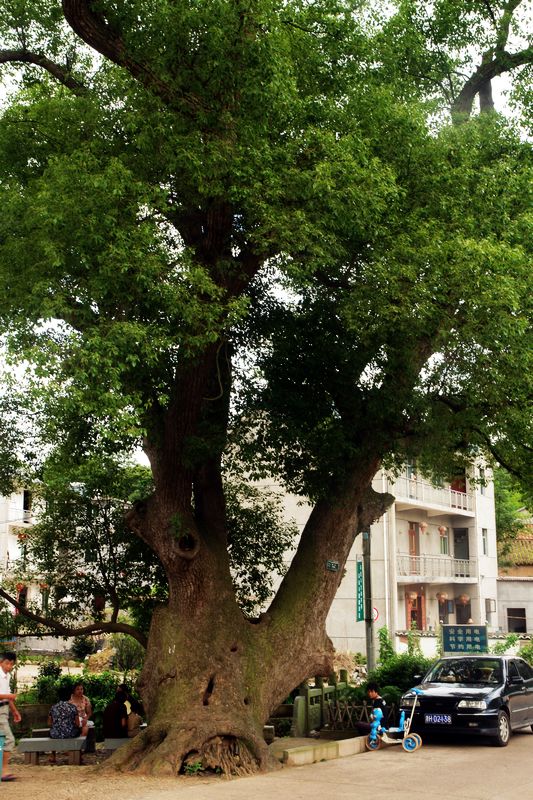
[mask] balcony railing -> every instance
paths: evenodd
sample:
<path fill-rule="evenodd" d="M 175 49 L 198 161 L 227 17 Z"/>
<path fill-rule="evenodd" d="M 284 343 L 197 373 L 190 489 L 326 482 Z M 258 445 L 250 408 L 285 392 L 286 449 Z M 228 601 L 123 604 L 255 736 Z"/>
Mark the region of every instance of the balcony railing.
<path fill-rule="evenodd" d="M 418 479 L 410 478 L 404 475 L 398 477 L 394 483 L 393 492 L 398 500 L 402 500 L 406 499 L 415 500 L 428 505 L 434 505 L 471 512 L 473 509 L 473 497 L 471 493 L 458 491 L 454 490 L 449 487 L 436 487 L 429 483 Z"/>
<path fill-rule="evenodd" d="M 406 554 L 399 554 L 397 560 L 398 576 L 418 576 L 424 578 L 435 578 L 470 577 L 474 576 L 474 562 L 468 559 L 457 559 L 446 556 L 413 556 Z"/>

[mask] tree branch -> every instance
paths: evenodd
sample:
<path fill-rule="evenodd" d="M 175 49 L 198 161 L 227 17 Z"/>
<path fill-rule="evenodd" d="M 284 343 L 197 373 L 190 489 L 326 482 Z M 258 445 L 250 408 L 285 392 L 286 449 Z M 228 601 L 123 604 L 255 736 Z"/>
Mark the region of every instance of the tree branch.
<path fill-rule="evenodd" d="M 509 53 L 503 50 L 497 52 L 492 59 L 481 64 L 467 81 L 452 106 L 452 117 L 458 122 L 464 121 L 470 116 L 476 94 L 483 91 L 487 92 L 487 86 L 493 78 L 503 74 L 523 65 L 533 63 L 533 46 L 516 53 Z"/>
<path fill-rule="evenodd" d="M 87 93 L 87 87 L 79 81 L 74 78 L 69 70 L 52 61 L 43 55 L 22 49 L 18 50 L 6 50 L 0 51 L 0 63 L 21 63 L 32 64 L 44 69 L 48 72 L 60 83 L 65 86 L 76 94 L 81 95 Z"/>
<path fill-rule="evenodd" d="M 63 636 L 94 635 L 99 633 L 112 632 L 116 632 L 128 634 L 137 640 L 143 647 L 147 647 L 147 638 L 136 628 L 126 623 L 114 622 L 103 622 L 93 623 L 78 627 L 72 627 L 58 621 L 44 617 L 30 610 L 22 605 L 4 590 L 0 587 L 0 595 L 12 605 L 24 616 L 28 619 L 48 629 L 52 633 Z"/>
<path fill-rule="evenodd" d="M 504 9 L 497 31 L 496 52 L 503 52 L 508 40 L 510 26 L 514 10 L 519 6 L 522 0 L 509 0 Z"/>
<path fill-rule="evenodd" d="M 155 74 L 149 65 L 137 60 L 127 53 L 121 33 L 108 22 L 103 15 L 93 10 L 93 3 L 89 0 L 62 0 L 63 12 L 66 20 L 74 32 L 89 46 L 114 63 L 124 68 L 148 90 L 170 107 L 186 106 L 195 113 L 203 106 L 202 102 L 196 95 L 186 92 L 177 93 L 164 81 Z"/>

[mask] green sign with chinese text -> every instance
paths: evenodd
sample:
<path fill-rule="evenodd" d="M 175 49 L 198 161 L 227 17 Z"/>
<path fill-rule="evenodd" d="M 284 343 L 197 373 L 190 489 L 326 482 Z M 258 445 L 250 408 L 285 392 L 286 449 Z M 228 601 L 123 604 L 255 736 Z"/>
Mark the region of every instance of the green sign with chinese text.
<path fill-rule="evenodd" d="M 364 621 L 365 617 L 365 610 L 364 608 L 365 604 L 363 566 L 362 560 L 358 560 L 356 563 L 356 621 Z"/>
<path fill-rule="evenodd" d="M 443 652 L 447 655 L 452 655 L 456 653 L 484 653 L 488 652 L 488 641 L 487 626 L 481 625 L 468 624 L 464 625 L 442 625 Z"/>

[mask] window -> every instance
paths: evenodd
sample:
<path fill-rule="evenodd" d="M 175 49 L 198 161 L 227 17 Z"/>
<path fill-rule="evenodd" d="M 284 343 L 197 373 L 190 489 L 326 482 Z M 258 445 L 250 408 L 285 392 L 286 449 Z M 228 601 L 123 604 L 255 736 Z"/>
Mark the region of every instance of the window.
<path fill-rule="evenodd" d="M 496 610 L 496 603 L 495 599 L 489 598 L 485 598 L 485 616 L 487 624 L 491 624 L 492 620 L 492 615 Z"/>
<path fill-rule="evenodd" d="M 480 491 L 481 495 L 485 495 L 486 493 L 486 487 L 485 482 L 486 478 L 485 469 L 480 467 L 479 472 L 479 477 L 481 482 L 480 485 Z"/>
<path fill-rule="evenodd" d="M 447 600 L 440 601 L 440 599 L 438 603 L 439 613 L 439 624 L 449 624 L 450 602 Z M 451 613 L 453 613 L 453 604 L 452 609 Z"/>
<path fill-rule="evenodd" d="M 521 676 L 524 680 L 529 680 L 533 679 L 533 670 L 530 665 L 526 662 L 521 660 L 517 660 L 516 663 L 519 672 Z"/>
<path fill-rule="evenodd" d="M 22 494 L 22 518 L 24 522 L 31 522 L 31 502 L 32 500 L 31 493 L 26 488 Z"/>
<path fill-rule="evenodd" d="M 446 533 L 440 535 L 440 554 L 445 555 L 449 555 L 449 543 L 448 534 L 446 530 Z"/>
<path fill-rule="evenodd" d="M 456 623 L 461 625 L 462 624 L 469 624 L 469 620 L 471 621 L 472 614 L 471 611 L 471 606 L 470 602 L 464 603 L 458 601 L 455 605 L 456 615 Z"/>
<path fill-rule="evenodd" d="M 526 618 L 526 613 L 525 608 L 507 608 L 507 618 L 508 632 L 523 633 L 527 633 Z"/>
<path fill-rule="evenodd" d="M 482 549 L 483 555 L 487 556 L 488 554 L 488 529 L 484 528 L 482 528 Z"/>

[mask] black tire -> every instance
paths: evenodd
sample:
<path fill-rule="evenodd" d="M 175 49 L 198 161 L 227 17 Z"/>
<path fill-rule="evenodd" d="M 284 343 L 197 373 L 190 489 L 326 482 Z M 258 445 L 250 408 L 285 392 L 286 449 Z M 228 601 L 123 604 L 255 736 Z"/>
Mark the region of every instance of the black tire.
<path fill-rule="evenodd" d="M 507 746 L 509 742 L 511 734 L 510 720 L 505 711 L 501 710 L 498 712 L 497 727 L 497 736 L 491 737 L 491 741 L 494 746 L 503 747 Z"/>

